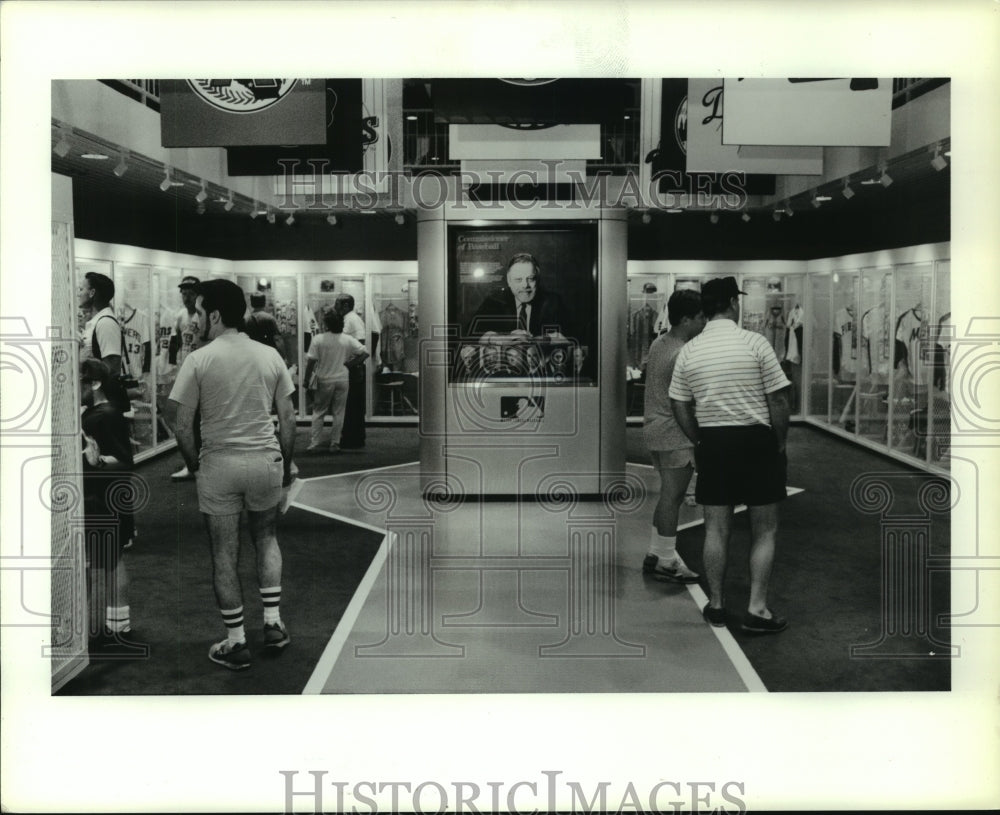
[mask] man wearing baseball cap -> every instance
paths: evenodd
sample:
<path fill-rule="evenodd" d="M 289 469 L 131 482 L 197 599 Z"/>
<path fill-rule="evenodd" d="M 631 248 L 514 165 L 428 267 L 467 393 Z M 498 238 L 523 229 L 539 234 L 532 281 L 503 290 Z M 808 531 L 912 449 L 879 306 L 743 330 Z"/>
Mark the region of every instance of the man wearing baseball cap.
<path fill-rule="evenodd" d="M 198 277 L 188 275 L 184 277 L 178 286 L 183 305 L 178 312 L 170 341 L 170 361 L 180 367 L 187 356 L 201 344 L 201 328 L 200 319 L 195 307 L 197 296 L 197 288 L 201 282 Z M 192 480 L 194 477 L 186 465 L 170 476 L 175 481 Z M 200 421 L 195 421 L 196 444 L 200 449 Z"/>
<path fill-rule="evenodd" d="M 678 356 L 669 391 L 673 411 L 682 430 L 694 444 L 698 478 L 695 499 L 704 507 L 705 525 L 704 567 L 709 589 L 709 602 L 702 611 L 706 621 L 719 628 L 726 625 L 723 590 L 728 546 L 735 504 L 746 504 L 750 515 L 751 543 L 749 557 L 750 597 L 741 630 L 756 633 L 778 633 L 787 626 L 787 621 L 767 608 L 767 591 L 774 557 L 777 528 L 777 502 L 784 499 L 787 461 L 785 453 L 789 411 L 786 393 L 790 386 L 766 337 L 738 327 L 741 292 L 733 276 L 706 281 L 701 291 L 702 310 L 708 321 L 702 333 L 685 345 Z"/>

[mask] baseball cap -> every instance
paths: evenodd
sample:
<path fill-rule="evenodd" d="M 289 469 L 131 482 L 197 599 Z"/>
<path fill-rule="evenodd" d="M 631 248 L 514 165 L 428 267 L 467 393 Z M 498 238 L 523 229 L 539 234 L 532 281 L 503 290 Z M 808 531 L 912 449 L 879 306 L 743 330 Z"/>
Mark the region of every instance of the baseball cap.
<path fill-rule="evenodd" d="M 180 289 L 193 288 L 200 284 L 199 278 L 192 276 L 185 276 L 182 280 L 178 287 Z"/>
<path fill-rule="evenodd" d="M 717 302 L 726 302 L 732 298 L 741 295 L 746 295 L 746 292 L 741 291 L 734 276 L 728 276 L 727 277 L 712 279 L 703 284 L 701 292 L 703 300 L 711 300 Z"/>

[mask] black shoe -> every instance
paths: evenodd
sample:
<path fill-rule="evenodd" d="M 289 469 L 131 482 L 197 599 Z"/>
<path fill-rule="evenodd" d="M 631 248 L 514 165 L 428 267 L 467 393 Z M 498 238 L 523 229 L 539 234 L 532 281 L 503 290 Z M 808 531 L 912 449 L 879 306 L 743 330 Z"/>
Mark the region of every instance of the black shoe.
<path fill-rule="evenodd" d="M 745 617 L 741 627 L 744 632 L 765 634 L 770 633 L 778 633 L 787 628 L 788 623 L 786 619 L 775 615 L 769 618 L 761 617 L 748 612 Z"/>
<path fill-rule="evenodd" d="M 88 649 L 91 660 L 112 660 L 145 659 L 149 657 L 151 649 L 149 645 L 136 639 L 134 631 L 120 632 L 112 632 L 105 628 L 102 634 L 88 639 Z"/>
<path fill-rule="evenodd" d="M 713 608 L 707 603 L 702 612 L 704 620 L 714 627 L 725 627 L 726 623 L 726 613 L 724 608 Z"/>

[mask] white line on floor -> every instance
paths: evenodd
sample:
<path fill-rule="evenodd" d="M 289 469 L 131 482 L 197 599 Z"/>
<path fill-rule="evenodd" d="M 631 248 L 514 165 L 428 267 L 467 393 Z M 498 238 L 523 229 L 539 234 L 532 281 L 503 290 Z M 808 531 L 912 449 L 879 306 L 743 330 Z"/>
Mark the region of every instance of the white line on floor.
<path fill-rule="evenodd" d="M 290 506 L 296 507 L 312 513 L 316 514 L 362 528 L 385 535 L 386 530 L 384 526 L 381 527 L 368 524 L 346 516 L 340 515 L 297 502 L 293 502 Z"/>
<path fill-rule="evenodd" d="M 320 694 L 329 678 L 336 662 L 387 557 L 389 535 L 385 535 L 380 546 L 345 610 L 302 693 L 303 695 Z"/>
<path fill-rule="evenodd" d="M 727 628 L 721 627 L 709 626 L 719 642 L 734 668 L 749 692 L 767 692 L 767 689 L 731 633 Z M 687 588 L 700 611 L 708 602 L 708 598 L 698 584 L 689 584 Z"/>
<path fill-rule="evenodd" d="M 409 462 L 404 464 L 390 465 L 386 466 L 326 475 L 315 476 L 303 479 L 304 481 L 311 482 L 332 478 L 337 478 L 365 474 L 387 470 L 413 466 L 417 466 L 420 462 Z"/>

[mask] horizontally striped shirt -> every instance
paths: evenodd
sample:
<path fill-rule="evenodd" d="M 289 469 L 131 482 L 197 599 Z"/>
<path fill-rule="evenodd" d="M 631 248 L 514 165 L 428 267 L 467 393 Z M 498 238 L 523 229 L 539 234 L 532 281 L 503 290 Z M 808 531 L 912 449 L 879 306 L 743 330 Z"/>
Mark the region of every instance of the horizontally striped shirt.
<path fill-rule="evenodd" d="M 784 374 L 770 345 L 764 336 L 741 329 L 730 319 L 710 320 L 702 333 L 686 344 L 677 358 L 669 391 L 669 398 L 685 402 L 694 401 L 696 418 L 700 427 L 771 425 L 766 396 L 791 384 Z"/>

